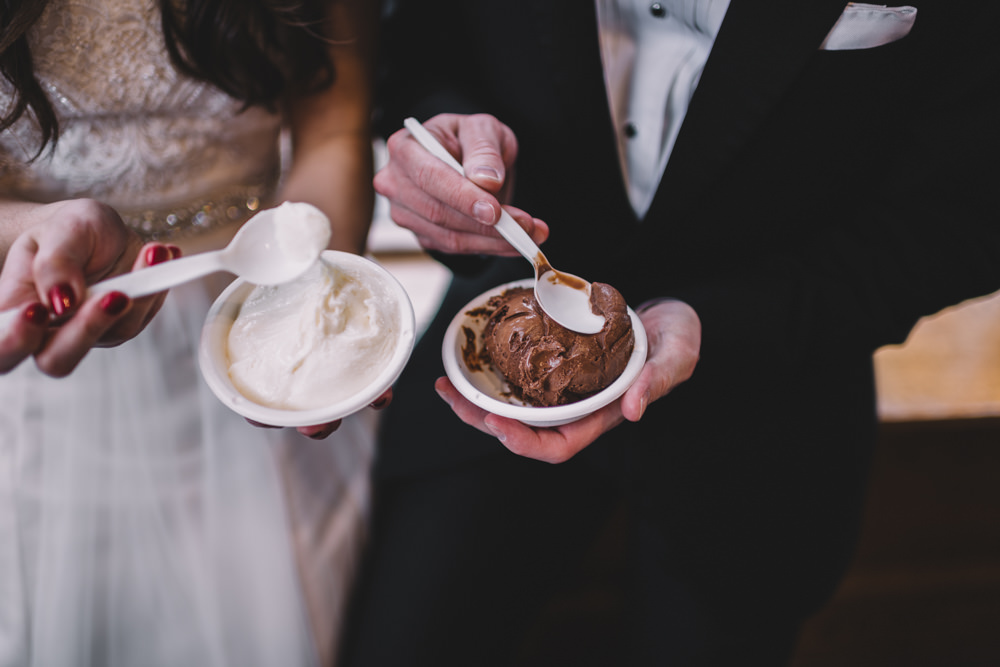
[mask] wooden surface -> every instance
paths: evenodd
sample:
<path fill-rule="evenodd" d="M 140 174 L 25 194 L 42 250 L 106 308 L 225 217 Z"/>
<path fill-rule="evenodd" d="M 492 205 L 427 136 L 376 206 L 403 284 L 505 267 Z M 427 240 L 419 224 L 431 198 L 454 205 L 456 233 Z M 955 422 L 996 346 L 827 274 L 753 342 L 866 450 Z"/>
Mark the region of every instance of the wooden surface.
<path fill-rule="evenodd" d="M 1000 416 L 1000 293 L 950 308 L 920 322 L 904 345 L 882 348 L 875 357 L 881 418 L 885 421 L 893 422 Z"/>

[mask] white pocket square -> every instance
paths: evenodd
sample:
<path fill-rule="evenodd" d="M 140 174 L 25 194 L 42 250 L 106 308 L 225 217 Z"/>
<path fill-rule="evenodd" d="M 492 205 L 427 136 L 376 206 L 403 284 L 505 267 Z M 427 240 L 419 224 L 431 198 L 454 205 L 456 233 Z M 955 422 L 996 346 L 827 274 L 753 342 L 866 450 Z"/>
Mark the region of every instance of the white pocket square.
<path fill-rule="evenodd" d="M 821 50 L 846 50 L 871 48 L 890 43 L 906 36 L 910 31 L 915 21 L 917 9 L 911 6 L 888 7 L 883 5 L 878 5 L 850 2 L 847 6 L 821 45 Z"/>

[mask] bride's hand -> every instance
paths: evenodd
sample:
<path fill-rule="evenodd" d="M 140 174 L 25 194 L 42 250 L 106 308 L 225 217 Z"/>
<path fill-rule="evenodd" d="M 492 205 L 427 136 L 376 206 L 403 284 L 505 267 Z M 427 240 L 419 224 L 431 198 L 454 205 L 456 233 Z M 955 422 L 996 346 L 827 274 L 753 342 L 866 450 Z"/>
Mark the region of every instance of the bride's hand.
<path fill-rule="evenodd" d="M 160 244 L 143 245 L 138 236 L 125 225 L 115 210 L 94 200 L 78 199 L 37 206 L 23 212 L 21 223 L 27 229 L 12 242 L 0 273 L 0 310 L 19 308 L 23 311 L 7 331 L 0 332 L 0 372 L 7 372 L 33 354 L 42 372 L 55 377 L 68 375 L 91 348 L 117 345 L 137 335 L 162 305 L 164 293 L 132 301 L 122 293 L 114 292 L 85 300 L 87 286 L 108 277 L 177 257 L 181 253 L 176 247 Z"/>
<path fill-rule="evenodd" d="M 328 423 L 299 427 L 296 430 L 302 435 L 317 440 L 321 440 L 327 438 L 340 427 L 342 420 L 336 420 Z M 391 403 L 393 395 L 393 391 L 391 387 L 368 406 L 378 410 L 384 409 Z M 248 419 L 246 421 L 255 426 L 263 428 L 278 428 L 276 427 L 264 424 Z"/>

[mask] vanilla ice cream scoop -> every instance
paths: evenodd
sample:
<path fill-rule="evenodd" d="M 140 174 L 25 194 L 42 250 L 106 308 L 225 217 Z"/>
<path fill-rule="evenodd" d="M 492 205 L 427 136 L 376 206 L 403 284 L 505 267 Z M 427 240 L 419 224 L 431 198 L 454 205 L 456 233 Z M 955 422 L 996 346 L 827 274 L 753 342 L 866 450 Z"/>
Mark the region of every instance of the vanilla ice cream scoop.
<path fill-rule="evenodd" d="M 230 379 L 240 393 L 259 405 L 288 410 L 310 410 L 339 402 L 368 387 L 387 364 L 397 347 L 401 329 L 395 297 L 380 282 L 368 280 L 359 271 L 333 265 L 322 258 L 299 279 L 277 286 L 257 286 L 242 305 L 228 335 L 227 346 Z"/>

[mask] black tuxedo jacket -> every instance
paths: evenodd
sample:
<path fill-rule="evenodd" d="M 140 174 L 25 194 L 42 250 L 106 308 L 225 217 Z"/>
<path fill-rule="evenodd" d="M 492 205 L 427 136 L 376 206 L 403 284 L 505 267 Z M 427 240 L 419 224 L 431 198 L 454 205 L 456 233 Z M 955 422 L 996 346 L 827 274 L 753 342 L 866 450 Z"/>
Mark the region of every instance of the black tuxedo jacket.
<path fill-rule="evenodd" d="M 423 119 L 440 112 L 491 112 L 519 136 L 514 204 L 549 223 L 552 232 L 543 249 L 554 266 L 619 287 L 633 308 L 649 298 L 673 297 L 688 301 L 703 319 L 703 354 L 692 379 L 652 406 L 641 423 L 621 425 L 592 446 L 597 454 L 622 458 L 641 501 L 677 525 L 740 525 L 770 515 L 775 533 L 795 527 L 798 556 L 831 549 L 851 531 L 875 423 L 871 352 L 883 345 L 902 342 L 919 317 L 1000 287 L 1000 210 L 995 199 L 1000 149 L 999 7 L 994 3 L 917 0 L 917 18 L 909 36 L 871 49 L 828 51 L 819 48 L 845 6 L 844 0 L 732 0 L 649 213 L 637 221 L 626 196 L 604 87 L 593 2 L 581 0 L 398 0 L 384 36 L 387 63 L 381 91 L 382 126 L 393 132 L 408 114 Z M 458 274 L 436 324 L 428 331 L 397 389 L 379 455 L 379 470 L 386 475 L 413 473 L 497 450 L 500 444 L 460 423 L 430 387 L 441 371 L 440 338 L 445 324 L 466 301 L 489 287 L 530 273 L 529 263 L 516 259 L 453 264 Z"/>

